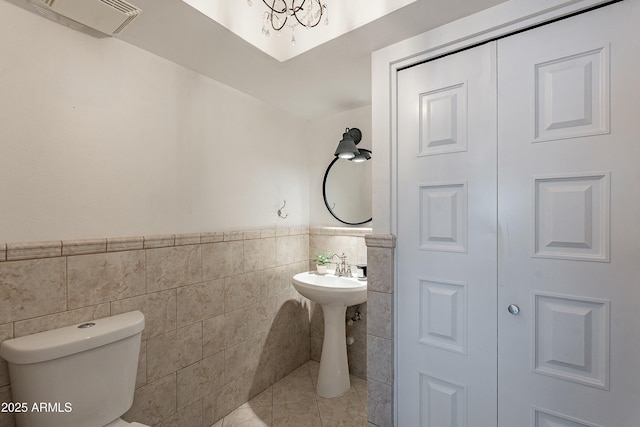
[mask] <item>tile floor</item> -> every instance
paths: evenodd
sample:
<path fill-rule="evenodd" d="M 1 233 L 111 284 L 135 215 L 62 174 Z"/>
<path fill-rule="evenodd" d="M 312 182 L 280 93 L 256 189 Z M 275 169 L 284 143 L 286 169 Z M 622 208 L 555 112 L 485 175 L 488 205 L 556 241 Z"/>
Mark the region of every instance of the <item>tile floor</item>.
<path fill-rule="evenodd" d="M 319 363 L 314 361 L 309 361 L 269 388 L 210 427 L 366 427 L 367 384 L 365 380 L 351 376 L 351 389 L 341 397 L 330 399 L 320 398 L 315 392 Z"/>

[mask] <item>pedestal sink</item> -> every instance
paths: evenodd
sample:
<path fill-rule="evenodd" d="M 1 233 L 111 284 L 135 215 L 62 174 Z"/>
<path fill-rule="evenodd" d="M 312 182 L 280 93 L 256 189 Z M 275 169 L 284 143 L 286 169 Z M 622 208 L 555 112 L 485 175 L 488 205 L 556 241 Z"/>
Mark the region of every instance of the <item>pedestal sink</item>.
<path fill-rule="evenodd" d="M 292 279 L 295 289 L 306 298 L 321 305 L 324 313 L 324 338 L 317 387 L 317 395 L 327 398 L 338 397 L 350 389 L 350 385 L 345 332 L 345 313 L 348 306 L 364 303 L 367 297 L 367 283 L 352 277 L 337 277 L 330 271 L 324 275 L 320 275 L 313 272 L 307 272 L 294 275 Z"/>

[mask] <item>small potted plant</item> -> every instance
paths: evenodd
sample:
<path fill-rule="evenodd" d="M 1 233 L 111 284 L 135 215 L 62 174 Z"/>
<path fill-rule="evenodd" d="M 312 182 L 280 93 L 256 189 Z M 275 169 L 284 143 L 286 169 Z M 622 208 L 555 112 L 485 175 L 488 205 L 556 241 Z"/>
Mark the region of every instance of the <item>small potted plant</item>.
<path fill-rule="evenodd" d="M 327 265 L 331 263 L 332 252 L 329 250 L 324 254 L 316 254 L 313 260 L 316 265 L 317 273 L 320 274 L 326 274 L 327 270 Z"/>

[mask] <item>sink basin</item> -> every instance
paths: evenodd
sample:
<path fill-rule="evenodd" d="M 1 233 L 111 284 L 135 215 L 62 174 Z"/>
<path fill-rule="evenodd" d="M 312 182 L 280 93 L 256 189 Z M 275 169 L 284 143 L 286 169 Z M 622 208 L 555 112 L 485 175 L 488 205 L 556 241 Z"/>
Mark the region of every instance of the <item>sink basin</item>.
<path fill-rule="evenodd" d="M 367 282 L 350 277 L 337 277 L 331 271 L 324 275 L 320 275 L 313 272 L 307 272 L 296 274 L 293 278 L 293 283 L 296 290 L 301 294 L 312 301 L 322 305 L 329 304 L 337 304 L 345 307 L 365 303 L 367 296 Z"/>
<path fill-rule="evenodd" d="M 292 280 L 294 288 L 306 298 L 321 305 L 323 310 L 324 318 L 324 337 L 317 386 L 317 394 L 322 397 L 329 398 L 337 397 L 350 390 L 350 384 L 346 344 L 345 312 L 348 306 L 366 303 L 367 295 L 367 282 L 350 277 L 337 277 L 331 271 L 324 275 L 311 272 L 300 273 L 293 276 Z"/>

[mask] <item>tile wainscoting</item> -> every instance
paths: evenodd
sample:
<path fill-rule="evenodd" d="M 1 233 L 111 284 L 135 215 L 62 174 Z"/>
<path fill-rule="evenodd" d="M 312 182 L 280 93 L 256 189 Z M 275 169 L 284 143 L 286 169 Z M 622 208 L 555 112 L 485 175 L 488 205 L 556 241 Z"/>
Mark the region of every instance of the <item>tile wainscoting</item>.
<path fill-rule="evenodd" d="M 310 255 L 330 250 L 345 253 L 351 263 L 366 264 L 368 259 L 369 286 L 368 303 L 359 307 L 365 317 L 347 330 L 356 342 L 348 348 L 352 375 L 368 379 L 368 421 L 370 426 L 391 427 L 393 375 L 392 283 L 394 236 L 368 235 L 369 229 L 299 227 L 246 231 L 10 244 L 0 244 L 0 341 L 137 309 L 146 315 L 146 327 L 143 335 L 134 405 L 124 418 L 156 426 L 208 427 L 309 360 L 319 360 L 322 343 L 323 323 L 321 310 L 294 291 L 290 279 L 291 275 L 308 269 Z M 0 359 L 0 401 L 11 400 L 7 363 Z M 15 422 L 9 414 L 0 414 L 0 427 L 13 427 Z"/>
<path fill-rule="evenodd" d="M 292 288 L 290 277 L 309 268 L 309 228 L 299 227 L 247 231 L 11 244 L 0 244 L 0 341 L 133 310 L 143 311 L 147 325 L 143 333 L 134 405 L 123 418 L 155 426 L 208 427 L 309 360 L 311 304 Z M 7 363 L 0 359 L 0 401 L 11 400 Z M 15 422 L 10 414 L 0 413 L 0 427 L 13 427 Z"/>
<path fill-rule="evenodd" d="M 366 243 L 368 251 L 368 294 L 367 347 L 367 384 L 368 388 L 367 407 L 367 418 L 369 427 L 393 427 L 394 350 L 393 303 L 394 277 L 394 258 L 396 239 L 394 235 L 378 234 L 366 235 Z"/>

